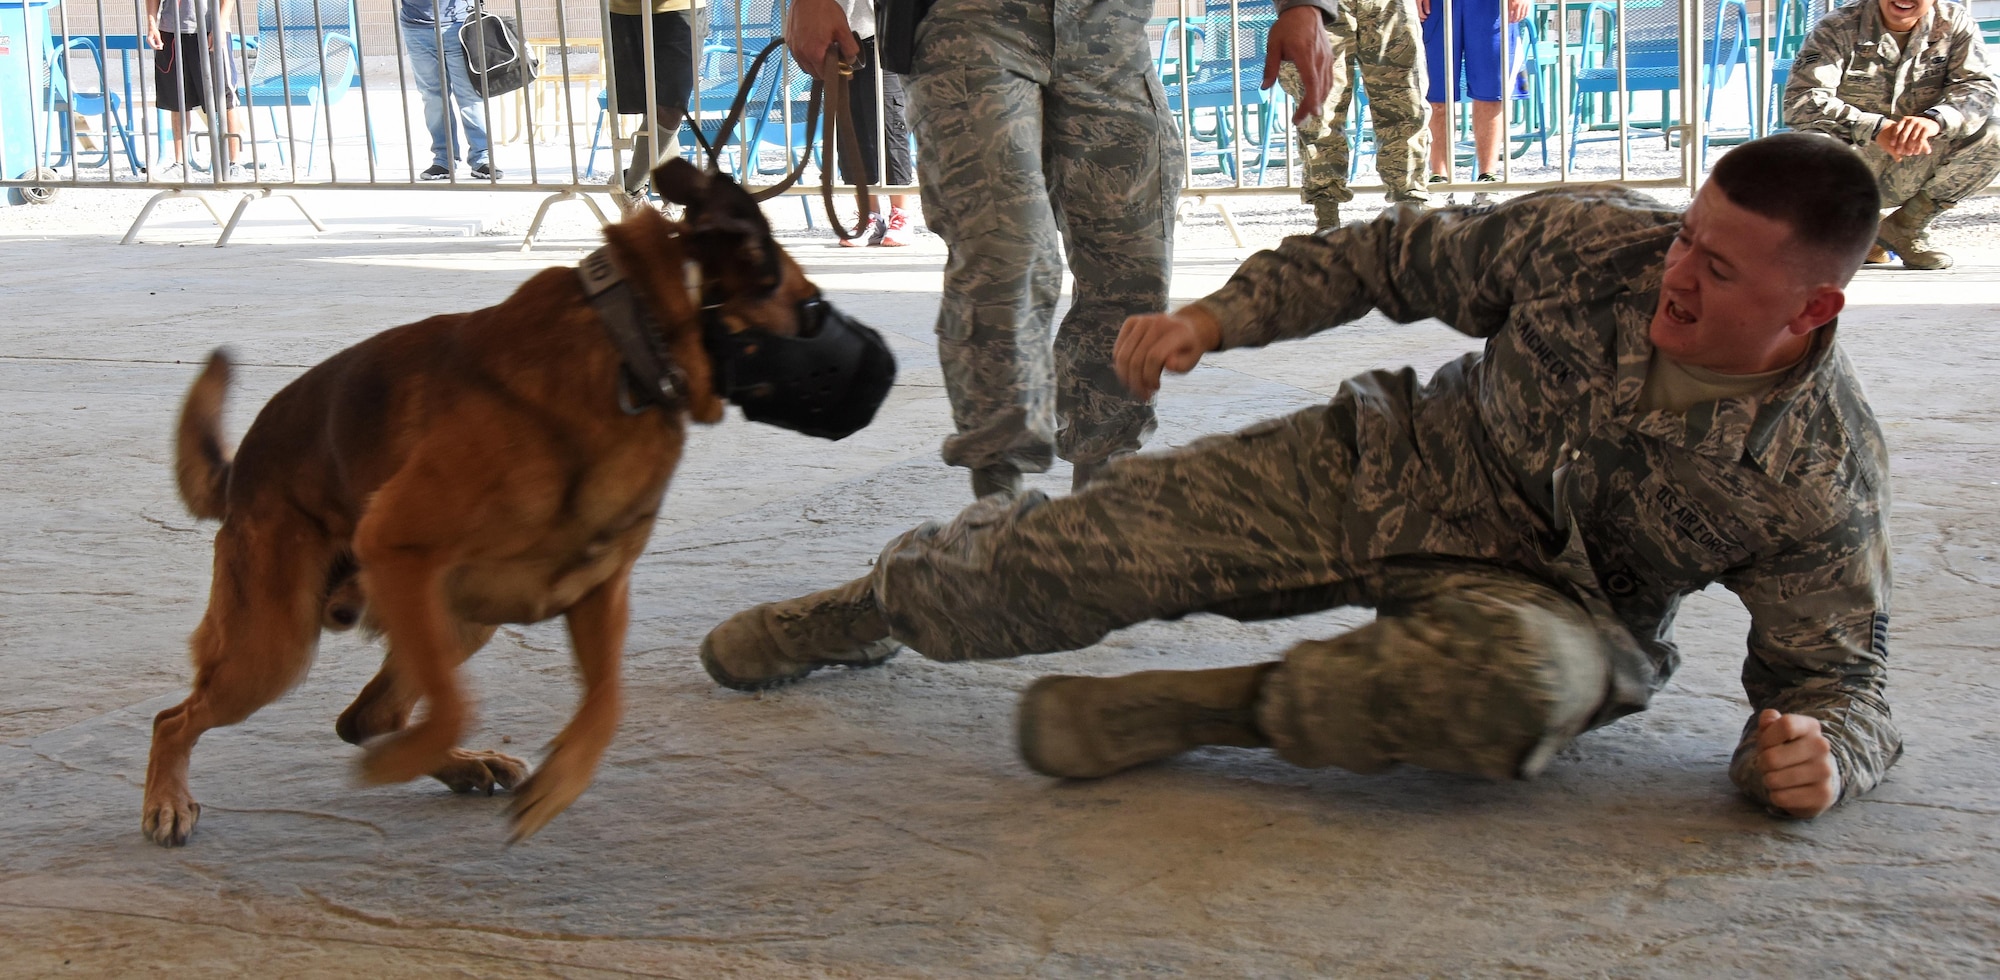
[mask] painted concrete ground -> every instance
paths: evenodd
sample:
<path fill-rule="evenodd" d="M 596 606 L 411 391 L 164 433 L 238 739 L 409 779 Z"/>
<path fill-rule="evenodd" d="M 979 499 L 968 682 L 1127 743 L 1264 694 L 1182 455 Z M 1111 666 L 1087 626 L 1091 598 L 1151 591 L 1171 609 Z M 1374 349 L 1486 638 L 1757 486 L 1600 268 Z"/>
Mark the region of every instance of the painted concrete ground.
<path fill-rule="evenodd" d="M 1538 782 L 1505 786 L 1409 770 L 1376 777 L 1292 769 L 1257 751 L 1216 749 L 1092 784 L 1057 784 L 1026 771 L 1011 746 L 1014 697 L 1036 675 L 1248 663 L 1359 621 L 1354 613 L 1248 626 L 1209 617 L 1131 628 L 1086 651 L 993 664 L 938 665 L 908 654 L 878 671 L 828 674 L 760 698 L 717 689 L 694 659 L 701 635 L 732 610 L 853 577 L 891 534 L 968 502 L 964 478 L 935 459 L 948 420 L 929 327 L 943 252 L 933 237 L 906 251 L 833 249 L 822 231 L 784 233 L 830 294 L 887 333 L 903 365 L 900 383 L 874 428 L 835 446 L 731 420 L 696 434 L 634 585 L 627 719 L 591 791 L 531 842 L 504 847 L 503 798 L 458 798 L 433 783 L 362 789 L 330 722 L 375 668 L 380 652 L 348 637 L 329 638 L 305 684 L 243 725 L 206 736 L 193 759 L 203 821 L 188 848 L 158 849 L 137 827 L 150 716 L 186 693 L 185 639 L 204 603 L 213 527 L 186 517 L 171 491 L 168 431 L 195 361 L 226 342 L 244 363 L 229 421 L 239 434 L 263 399 L 309 365 L 381 327 L 496 301 L 531 271 L 593 247 L 581 210 L 559 216 L 546 247 L 525 258 L 513 249 L 533 205 L 523 196 L 308 195 L 331 229 L 318 237 L 274 204 L 258 205 L 237 244 L 219 251 L 199 208 L 170 203 L 137 247 L 114 244 L 144 197 L 69 192 L 47 207 L 0 210 L 0 794 L 0 975 L 79 976 L 193 971 L 287 976 L 1296 975 L 1988 975 L 2000 970 L 2000 672 L 1993 653 L 2000 625 L 1999 261 L 1989 204 L 1954 233 L 1962 267 L 1948 273 L 1864 272 L 1842 328 L 1895 455 L 1895 703 L 1909 753 L 1872 797 L 1811 823 L 1775 822 L 1735 796 L 1723 769 L 1745 709 L 1737 679 L 1746 616 L 1726 592 L 1694 596 L 1680 626 L 1688 664 L 1649 712 L 1582 738 Z M 1160 448 L 1328 398 L 1340 378 L 1374 365 L 1437 365 L 1470 344 L 1435 323 L 1399 327 L 1374 318 L 1310 341 L 1216 357 L 1161 396 Z M 565 720 L 577 694 L 561 628 L 507 628 L 466 670 L 482 708 L 469 744 L 531 755 Z M 1241 258 L 1210 213 L 1185 223 L 1175 293 L 1189 299 L 1215 287 Z M 1300 217 L 1268 205 L 1239 215 L 1252 238 L 1268 243 Z M 1052 493 L 1068 485 L 1065 467 L 1031 481 Z"/>

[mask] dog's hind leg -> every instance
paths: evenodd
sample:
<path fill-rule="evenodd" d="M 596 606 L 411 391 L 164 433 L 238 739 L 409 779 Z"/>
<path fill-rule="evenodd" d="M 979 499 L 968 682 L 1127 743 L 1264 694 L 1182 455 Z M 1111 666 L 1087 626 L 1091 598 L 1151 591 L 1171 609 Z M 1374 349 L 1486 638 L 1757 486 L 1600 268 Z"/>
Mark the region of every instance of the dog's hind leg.
<path fill-rule="evenodd" d="M 549 756 L 528 780 L 516 789 L 511 809 L 513 825 L 511 839 L 516 843 L 535 833 L 571 804 L 591 782 L 596 768 L 619 723 L 622 707 L 620 664 L 629 616 L 628 593 L 631 561 L 572 606 L 565 615 L 585 689 L 572 720 L 551 744 Z"/>
<path fill-rule="evenodd" d="M 381 668 L 336 722 L 336 733 L 345 741 L 358 746 L 370 739 L 401 730 L 418 697 L 413 685 L 399 682 L 394 658 L 386 656 Z M 445 764 L 429 774 L 458 793 L 484 792 L 489 795 L 496 789 L 511 789 L 527 776 L 529 765 L 523 760 L 502 753 L 453 748 Z M 460 664 L 487 643 L 495 630 L 494 626 L 459 622 Z"/>
<path fill-rule="evenodd" d="M 271 517 L 256 513 L 236 515 L 217 533 L 214 576 L 208 608 L 190 643 L 196 676 L 188 698 L 156 716 L 145 787 L 141 826 L 149 838 L 165 846 L 185 844 L 199 816 L 200 806 L 192 798 L 187 778 L 190 755 L 196 740 L 209 729 L 238 723 L 282 694 L 304 676 L 316 646 L 320 623 L 320 589 L 333 546 L 294 513 Z"/>

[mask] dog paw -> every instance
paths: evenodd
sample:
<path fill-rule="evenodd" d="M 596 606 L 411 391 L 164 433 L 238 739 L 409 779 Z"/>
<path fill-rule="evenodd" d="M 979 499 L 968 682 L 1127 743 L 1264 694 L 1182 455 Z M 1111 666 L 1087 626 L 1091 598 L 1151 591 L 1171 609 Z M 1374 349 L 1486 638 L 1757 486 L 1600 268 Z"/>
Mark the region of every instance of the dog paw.
<path fill-rule="evenodd" d="M 481 792 L 489 796 L 497 789 L 512 790 L 527 778 L 530 766 L 523 760 L 496 752 L 454 749 L 448 762 L 429 774 L 458 794 Z"/>
<path fill-rule="evenodd" d="M 191 835 L 200 815 L 201 805 L 191 800 L 183 799 L 172 801 L 147 801 L 142 813 L 142 829 L 148 838 L 161 846 L 176 847 L 185 844 Z"/>
<path fill-rule="evenodd" d="M 578 764 L 559 749 L 533 775 L 514 789 L 514 798 L 509 807 L 511 819 L 510 843 L 519 843 L 536 833 L 574 802 L 590 784 L 595 768 L 593 764 Z"/>

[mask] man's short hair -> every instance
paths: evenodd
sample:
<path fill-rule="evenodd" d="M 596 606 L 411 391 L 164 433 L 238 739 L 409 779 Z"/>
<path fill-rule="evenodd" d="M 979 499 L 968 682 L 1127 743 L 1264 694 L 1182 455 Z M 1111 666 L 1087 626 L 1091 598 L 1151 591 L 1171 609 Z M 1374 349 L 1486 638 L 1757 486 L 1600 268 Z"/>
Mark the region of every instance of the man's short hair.
<path fill-rule="evenodd" d="M 1794 242 L 1807 253 L 1808 269 L 1844 286 L 1863 262 L 1876 237 L 1881 204 L 1876 178 L 1858 153 L 1832 137 L 1817 133 L 1789 132 L 1747 142 L 1724 154 L 1708 177 L 1734 205 L 1790 226 Z"/>

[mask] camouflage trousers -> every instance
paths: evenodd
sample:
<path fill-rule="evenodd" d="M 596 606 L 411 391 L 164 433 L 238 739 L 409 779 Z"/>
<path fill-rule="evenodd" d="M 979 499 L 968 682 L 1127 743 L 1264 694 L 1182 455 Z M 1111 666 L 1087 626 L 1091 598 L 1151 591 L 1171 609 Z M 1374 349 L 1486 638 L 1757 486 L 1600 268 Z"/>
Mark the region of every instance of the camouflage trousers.
<path fill-rule="evenodd" d="M 1933 140 L 1933 152 L 1897 161 L 1873 142 L 1857 148 L 1876 176 L 1884 207 L 1899 206 L 1921 192 L 1927 192 L 1936 203 L 1951 205 L 1991 185 L 2000 174 L 2000 126 L 1990 121 L 1972 134 L 1955 140 Z"/>
<path fill-rule="evenodd" d="M 1047 469 L 1055 451 L 1073 462 L 1092 463 L 1137 449 L 1155 428 L 1152 408 L 1128 394 L 1111 369 L 1111 348 L 1127 315 L 1164 310 L 1171 267 L 1173 216 L 1185 173 L 1178 133 L 1151 58 L 1145 28 L 1152 6 L 1141 0 L 940 0 L 919 26 L 913 74 L 906 78 L 926 223 L 949 247 L 937 325 L 938 349 L 956 428 L 942 448 L 946 463 L 975 468 L 1005 463 L 1031 473 Z M 1064 255 L 1074 276 L 1072 303 L 1051 345 L 1050 325 L 1063 282 Z"/>
<path fill-rule="evenodd" d="M 1302 200 L 1308 204 L 1343 203 L 1354 197 L 1348 186 L 1350 159 L 1347 126 L 1353 100 L 1353 65 L 1358 65 L 1372 120 L 1376 152 L 1376 168 L 1391 201 L 1428 201 L 1425 174 L 1431 136 L 1428 127 L 1430 108 L 1424 97 L 1424 50 L 1415 0 L 1349 0 L 1340 4 L 1340 16 L 1329 26 L 1328 39 L 1333 51 L 1333 84 L 1319 112 L 1298 125 L 1298 146 L 1303 165 Z M 1297 69 L 1288 62 L 1280 68 L 1280 84 L 1294 101 L 1302 96 Z"/>
<path fill-rule="evenodd" d="M 1632 642 L 1622 626 L 1596 619 L 1565 593 L 1522 572 L 1468 559 L 1359 557 L 1341 519 L 1350 483 L 1340 412 L 1318 408 L 1233 434 L 1204 439 L 1176 452 L 1123 457 L 1076 495 L 1052 500 L 1038 493 L 987 497 L 948 523 L 929 523 L 889 543 L 870 581 L 893 637 L 934 660 L 989 659 L 1084 648 L 1124 625 L 1206 611 L 1246 620 L 1298 614 L 1346 605 L 1376 608 L 1375 622 L 1338 637 L 1298 644 L 1263 683 L 1256 708 L 1260 726 L 1281 756 L 1297 764 L 1372 772 L 1400 762 L 1497 778 L 1533 776 L 1565 743 L 1587 728 L 1644 705 L 1647 679 L 1630 677 L 1612 645 Z"/>

